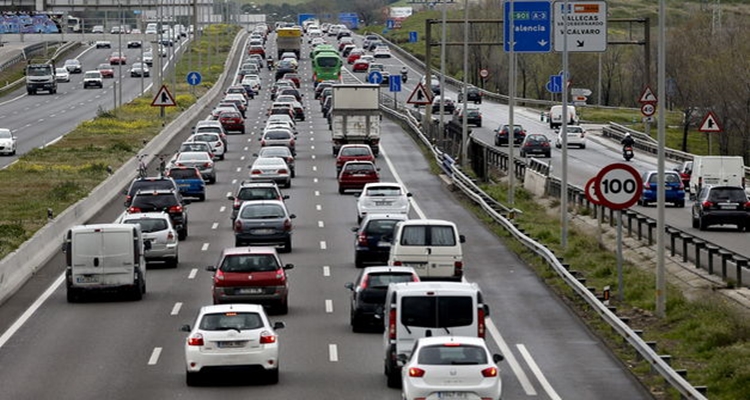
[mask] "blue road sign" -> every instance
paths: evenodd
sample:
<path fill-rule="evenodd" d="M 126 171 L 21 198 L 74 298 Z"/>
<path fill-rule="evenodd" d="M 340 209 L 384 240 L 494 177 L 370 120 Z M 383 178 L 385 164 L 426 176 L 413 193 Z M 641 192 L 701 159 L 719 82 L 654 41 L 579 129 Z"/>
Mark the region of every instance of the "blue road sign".
<path fill-rule="evenodd" d="M 339 13 L 338 19 L 340 23 L 346 25 L 350 29 L 358 29 L 358 25 L 359 19 L 357 13 Z"/>
<path fill-rule="evenodd" d="M 416 43 L 418 40 L 418 33 L 415 31 L 410 31 L 409 34 L 409 43 Z"/>
<path fill-rule="evenodd" d="M 550 1 L 506 1 L 504 9 L 504 31 L 504 52 L 510 52 L 510 39 L 511 17 L 510 13 L 511 3 L 513 7 L 513 32 L 514 52 L 527 53 L 546 53 L 551 51 L 551 36 L 552 32 L 551 5 Z"/>
<path fill-rule="evenodd" d="M 546 89 L 551 93 L 562 93 L 563 83 L 563 75 L 551 75 L 546 85 Z"/>
<path fill-rule="evenodd" d="M 389 91 L 392 92 L 400 92 L 401 90 L 401 84 L 402 84 L 400 75 L 391 75 L 389 79 Z"/>
<path fill-rule="evenodd" d="M 199 72 L 195 71 L 190 71 L 186 76 L 186 80 L 189 85 L 194 86 L 199 85 L 202 81 L 202 76 Z"/>
<path fill-rule="evenodd" d="M 394 29 L 395 25 L 395 20 L 391 19 L 387 19 L 386 22 L 386 29 Z"/>
<path fill-rule="evenodd" d="M 382 72 L 378 71 L 373 71 L 368 74 L 368 75 L 367 79 L 368 83 L 375 84 L 381 84 L 383 80 Z"/>

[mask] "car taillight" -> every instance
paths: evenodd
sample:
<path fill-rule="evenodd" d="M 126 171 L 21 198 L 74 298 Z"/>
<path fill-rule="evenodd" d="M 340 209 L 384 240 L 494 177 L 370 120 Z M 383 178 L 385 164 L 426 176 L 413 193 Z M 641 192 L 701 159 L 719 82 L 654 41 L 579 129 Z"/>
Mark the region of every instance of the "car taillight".
<path fill-rule="evenodd" d="M 177 206 L 173 206 L 169 207 L 168 212 L 169 213 L 182 213 L 183 211 L 183 207 L 179 205 L 175 205 Z"/>
<path fill-rule="evenodd" d="M 478 337 L 483 338 L 485 338 L 486 329 L 485 320 L 485 311 L 483 307 L 480 307 L 477 314 L 478 318 L 477 317 L 478 321 L 477 327 L 478 325 L 478 332 L 477 330 Z"/>
<path fill-rule="evenodd" d="M 292 224 L 290 219 L 285 219 L 285 220 L 283 224 L 283 230 L 286 231 L 291 231 L 292 229 Z"/>
<path fill-rule="evenodd" d="M 395 266 L 401 266 L 403 265 L 402 262 L 397 260 L 398 261 L 394 261 L 393 264 Z"/>
<path fill-rule="evenodd" d="M 128 213 L 140 213 L 141 211 L 142 210 L 138 207 L 132 207 L 132 206 L 128 208 Z"/>
<path fill-rule="evenodd" d="M 643 185 L 644 190 L 649 190 L 650 188 L 650 183 L 648 182 L 644 182 Z"/>
<path fill-rule="evenodd" d="M 542 145 L 544 147 L 549 147 L 550 143 L 549 145 L 549 142 L 543 142 Z"/>
<path fill-rule="evenodd" d="M 389 324 L 388 331 L 389 339 L 394 340 L 396 339 L 396 331 L 397 333 L 396 324 L 396 311 L 392 306 L 389 312 Z"/>
<path fill-rule="evenodd" d="M 212 164 L 211 163 L 207 162 L 202 165 L 206 168 L 208 168 L 212 166 Z"/>
<path fill-rule="evenodd" d="M 260 344 L 270 344 L 274 343 L 278 340 L 277 339 L 276 335 L 272 334 L 273 333 L 267 331 L 263 331 L 260 336 Z"/>
<path fill-rule="evenodd" d="M 233 208 L 235 209 L 239 209 L 239 206 L 240 208 L 242 202 L 239 198 L 235 198 L 233 204 Z"/>
<path fill-rule="evenodd" d="M 242 223 L 240 219 L 238 218 L 235 220 L 234 227 L 235 232 L 242 232 Z"/>
<path fill-rule="evenodd" d="M 363 233 L 360 233 L 357 237 L 357 239 L 358 245 L 363 246 L 367 246 L 368 244 L 367 235 Z"/>
<path fill-rule="evenodd" d="M 488 367 L 490 368 L 486 368 L 481 371 L 483 377 L 487 377 L 487 378 L 491 377 L 495 377 L 498 375 L 498 371 L 496 367 Z"/>
<path fill-rule="evenodd" d="M 185 165 L 179 162 L 175 164 L 175 165 L 180 167 Z"/>
<path fill-rule="evenodd" d="M 251 171 L 251 175 L 258 175 L 262 174 L 262 171 L 258 169 L 254 169 Z"/>
<path fill-rule="evenodd" d="M 455 261 L 454 264 L 454 276 L 459 277 L 461 277 L 463 274 L 463 269 L 462 271 L 463 265 L 462 261 Z"/>
<path fill-rule="evenodd" d="M 173 232 L 171 230 L 169 233 L 168 231 L 167 237 L 168 241 L 173 241 L 175 237 Z"/>
<path fill-rule="evenodd" d="M 703 202 L 702 203 L 702 207 L 705 208 L 709 208 L 713 206 L 714 204 L 713 202 L 709 201 L 705 201 Z"/>
<path fill-rule="evenodd" d="M 282 168 L 277 171 L 278 174 L 288 174 L 288 171 L 284 168 Z"/>
<path fill-rule="evenodd" d="M 204 344 L 203 336 L 199 333 L 194 334 L 188 337 L 187 344 L 190 346 L 203 346 Z"/>
<path fill-rule="evenodd" d="M 223 146 L 223 142 L 221 140 L 217 142 L 216 147 L 221 147 Z"/>
<path fill-rule="evenodd" d="M 679 190 L 684 190 L 684 185 L 682 181 L 680 181 L 679 184 Z"/>
<path fill-rule="evenodd" d="M 411 377 L 423 377 L 425 374 L 425 370 L 418 368 L 414 367 L 410 367 L 408 373 L 410 378 Z"/>
<path fill-rule="evenodd" d="M 261 141 L 261 145 L 262 147 L 266 145 L 266 143 L 265 139 L 262 139 Z"/>

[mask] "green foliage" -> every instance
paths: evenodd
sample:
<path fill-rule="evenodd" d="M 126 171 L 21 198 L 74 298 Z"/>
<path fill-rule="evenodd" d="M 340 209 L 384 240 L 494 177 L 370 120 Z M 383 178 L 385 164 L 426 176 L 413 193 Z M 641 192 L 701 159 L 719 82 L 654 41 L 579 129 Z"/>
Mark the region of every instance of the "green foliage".
<path fill-rule="evenodd" d="M 83 188 L 78 184 L 69 180 L 56 184 L 48 194 L 47 199 L 55 202 L 64 201 L 68 201 L 81 193 Z"/>

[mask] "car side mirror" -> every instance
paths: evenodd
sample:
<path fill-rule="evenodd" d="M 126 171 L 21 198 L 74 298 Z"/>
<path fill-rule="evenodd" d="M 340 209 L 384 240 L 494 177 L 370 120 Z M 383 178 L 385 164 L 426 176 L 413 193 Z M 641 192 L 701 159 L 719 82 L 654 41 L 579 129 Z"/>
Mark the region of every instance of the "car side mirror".
<path fill-rule="evenodd" d="M 397 361 L 401 364 L 399 365 L 403 365 L 408 361 L 408 357 L 406 354 L 402 353 L 397 355 Z"/>
<path fill-rule="evenodd" d="M 498 363 L 504 360 L 504 359 L 503 355 L 499 354 L 493 354 L 493 361 L 496 363 Z"/>
<path fill-rule="evenodd" d="M 214 272 L 218 270 L 217 269 L 216 266 L 211 265 L 206 267 L 205 266 L 205 270 L 210 272 Z"/>
<path fill-rule="evenodd" d="M 346 282 L 344 286 L 348 289 L 352 291 L 354 291 L 354 283 L 350 282 Z"/>
<path fill-rule="evenodd" d="M 282 329 L 286 327 L 285 323 L 279 321 L 274 323 L 273 328 L 275 330 Z"/>
<path fill-rule="evenodd" d="M 151 250 L 152 246 L 152 245 L 151 241 L 144 241 L 144 249 L 147 250 Z"/>
<path fill-rule="evenodd" d="M 289 264 L 285 264 L 283 267 L 284 270 L 289 270 L 294 268 L 294 264 L 288 263 Z"/>
<path fill-rule="evenodd" d="M 412 193 L 409 192 L 405 195 L 408 197 L 412 197 L 413 196 Z"/>
<path fill-rule="evenodd" d="M 187 205 L 191 204 L 192 200 L 187 199 L 183 199 L 183 203 L 186 205 Z"/>
<path fill-rule="evenodd" d="M 127 189 L 123 189 L 121 193 L 121 194 L 125 195 L 129 194 L 128 193 Z"/>
<path fill-rule="evenodd" d="M 234 201 L 232 200 L 234 200 L 234 196 L 230 194 L 231 195 L 227 195 L 227 199 L 230 200 Z"/>
<path fill-rule="evenodd" d="M 291 219 L 295 219 L 296 217 L 296 215 L 294 214 L 290 214 L 289 217 Z"/>
<path fill-rule="evenodd" d="M 465 243 L 466 240 L 464 235 L 462 233 L 460 236 L 459 234 L 459 239 L 460 243 Z"/>
<path fill-rule="evenodd" d="M 286 200 L 290 198 L 290 196 L 288 195 L 284 195 L 283 194 L 282 199 Z"/>
<path fill-rule="evenodd" d="M 357 233 L 359 229 L 359 227 L 351 227 L 350 230 L 355 233 Z"/>
<path fill-rule="evenodd" d="M 191 328 L 190 325 L 186 324 L 181 326 L 180 331 L 187 332 L 191 332 Z"/>

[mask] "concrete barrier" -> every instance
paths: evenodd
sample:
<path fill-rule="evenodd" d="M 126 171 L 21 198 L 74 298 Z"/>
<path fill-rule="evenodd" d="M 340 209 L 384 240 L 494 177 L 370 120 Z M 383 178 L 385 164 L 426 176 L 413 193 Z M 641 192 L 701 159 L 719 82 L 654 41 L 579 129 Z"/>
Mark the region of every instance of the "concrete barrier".
<path fill-rule="evenodd" d="M 90 194 L 67 209 L 38 231 L 15 251 L 0 261 L 0 305 L 12 295 L 61 249 L 63 235 L 70 227 L 84 223 L 94 216 L 98 211 L 120 195 L 123 183 L 132 181 L 137 173 L 137 160 L 132 158 L 94 189 Z M 192 118 L 178 117 L 169 124 L 153 139 L 145 146 L 142 152 L 150 155 L 144 161 L 151 161 L 176 135 L 185 131 Z M 234 57 L 228 57 L 225 63 L 223 73 L 212 88 L 194 104 L 181 114 L 188 116 L 198 112 L 213 102 L 223 93 L 222 89 L 228 81 L 235 77 L 229 70 Z M 247 35 L 247 31 L 243 29 L 235 38 L 230 54 L 237 54 L 238 47 L 244 46 L 243 41 Z"/>

